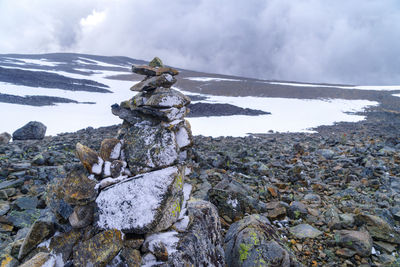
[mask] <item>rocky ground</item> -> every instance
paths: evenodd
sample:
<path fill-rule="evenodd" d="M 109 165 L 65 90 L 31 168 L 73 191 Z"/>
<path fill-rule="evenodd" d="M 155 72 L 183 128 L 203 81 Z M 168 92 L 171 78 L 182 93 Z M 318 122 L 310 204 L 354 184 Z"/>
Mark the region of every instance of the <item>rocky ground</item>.
<path fill-rule="evenodd" d="M 251 256 L 250 251 L 257 246 L 261 229 L 266 232 L 264 217 L 244 217 L 248 215 L 259 214 L 265 216 L 275 227 L 267 231 L 279 244 L 290 252 L 291 262 L 297 261 L 307 266 L 399 266 L 400 224 L 400 125 L 399 114 L 394 110 L 381 109 L 368 113 L 368 120 L 360 123 L 344 123 L 333 126 L 318 127 L 316 134 L 303 133 L 258 135 L 241 138 L 215 138 L 195 136 L 192 157 L 193 171 L 186 180 L 193 185 L 192 198 L 209 200 L 217 206 L 225 238 L 225 251 L 227 263 L 234 264 L 228 259 L 236 257 L 244 263 Z M 47 207 L 46 196 L 47 186 L 56 178 L 64 177 L 69 165 L 78 162 L 74 149 L 77 141 L 98 151 L 102 139 L 116 136 L 118 125 L 96 129 L 89 128 L 73 133 L 67 133 L 37 141 L 15 141 L 0 146 L 0 247 L 3 263 L 5 255 L 11 255 L 15 257 L 30 226 Z M 240 227 L 243 218 L 248 221 L 257 221 L 253 245 L 246 244 L 240 247 L 240 255 L 234 255 L 231 240 L 238 240 L 234 230 Z"/>

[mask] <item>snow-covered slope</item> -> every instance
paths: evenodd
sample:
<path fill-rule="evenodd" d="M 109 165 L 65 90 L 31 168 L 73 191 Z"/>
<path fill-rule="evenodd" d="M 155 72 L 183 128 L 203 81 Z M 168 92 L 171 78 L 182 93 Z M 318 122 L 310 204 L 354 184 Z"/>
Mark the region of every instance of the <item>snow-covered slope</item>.
<path fill-rule="evenodd" d="M 144 62 L 124 57 L 105 57 L 89 55 L 69 54 L 49 54 L 47 55 L 0 55 L 0 74 L 7 75 L 8 70 L 18 69 L 25 70 L 23 74 L 40 75 L 44 72 L 53 73 L 73 79 L 70 83 L 78 86 L 76 91 L 59 89 L 59 77 L 46 87 L 35 84 L 34 79 L 23 84 L 17 79 L 6 82 L 0 80 L 0 95 L 18 96 L 23 100 L 25 96 L 51 96 L 74 100 L 81 103 L 55 103 L 55 105 L 37 106 L 0 102 L 0 132 L 6 131 L 11 133 L 28 122 L 34 120 L 40 121 L 47 125 L 47 134 L 54 135 L 58 133 L 75 131 L 89 126 L 97 127 L 121 123 L 120 119 L 111 114 L 111 105 L 131 98 L 135 94 L 128 89 L 142 77 L 129 76 L 131 64 L 143 64 Z M 310 99 L 292 98 L 288 96 L 282 97 L 232 96 L 224 95 L 220 93 L 216 94 L 202 93 L 202 83 L 218 89 L 220 85 L 228 86 L 231 93 L 235 88 L 235 83 L 238 88 L 245 84 L 251 87 L 253 83 L 259 85 L 261 81 L 242 78 L 208 74 L 204 77 L 197 73 L 183 70 L 178 77 L 177 89 L 203 102 L 212 103 L 227 103 L 244 108 L 248 108 L 271 112 L 271 115 L 248 116 L 238 115 L 188 118 L 192 125 L 192 130 L 195 135 L 226 136 L 243 136 L 249 133 L 266 133 L 271 130 L 282 132 L 290 131 L 303 132 L 320 125 L 328 125 L 341 121 L 359 121 L 365 117 L 351 113 L 362 111 L 365 107 L 378 104 L 378 102 L 365 99 L 319 99 L 314 97 Z M 90 80 L 101 84 L 98 88 L 105 88 L 113 93 L 99 92 L 91 92 L 80 90 L 80 86 L 84 80 Z M 282 83 L 262 81 L 265 85 L 296 86 L 301 90 L 305 85 L 293 83 Z M 106 77 L 117 75 L 118 79 L 110 79 Z M 194 84 L 185 85 L 184 80 Z M 339 88 L 339 86 L 324 85 L 330 87 Z M 306 85 L 310 87 L 323 85 Z"/>

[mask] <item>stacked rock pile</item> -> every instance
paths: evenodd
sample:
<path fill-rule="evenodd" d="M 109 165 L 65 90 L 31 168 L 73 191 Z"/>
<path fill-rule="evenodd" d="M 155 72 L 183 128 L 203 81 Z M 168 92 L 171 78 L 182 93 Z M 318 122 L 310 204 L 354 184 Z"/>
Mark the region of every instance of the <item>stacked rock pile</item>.
<path fill-rule="evenodd" d="M 31 227 L 25 238 L 18 245 L 17 259 L 10 255 L 10 266 L 15 266 L 21 263 L 25 266 L 86 266 L 178 266 L 186 265 L 224 266 L 224 252 L 219 219 L 217 209 L 211 203 L 204 201 L 189 201 L 191 186 L 184 183 L 188 169 L 186 165 L 192 140 L 190 125 L 184 118 L 188 111 L 189 98 L 177 91 L 170 88 L 176 81 L 177 70 L 163 66 L 161 60 L 156 58 L 147 66 L 133 66 L 133 72 L 147 76 L 143 81 L 135 85 L 131 89 L 138 92 L 132 99 L 112 106 L 112 112 L 124 120 L 116 138 L 106 139 L 102 141 L 99 153 L 80 143 L 76 144 L 76 154 L 82 164 L 70 167 L 67 176 L 51 186 L 48 196 L 47 207 Z"/>

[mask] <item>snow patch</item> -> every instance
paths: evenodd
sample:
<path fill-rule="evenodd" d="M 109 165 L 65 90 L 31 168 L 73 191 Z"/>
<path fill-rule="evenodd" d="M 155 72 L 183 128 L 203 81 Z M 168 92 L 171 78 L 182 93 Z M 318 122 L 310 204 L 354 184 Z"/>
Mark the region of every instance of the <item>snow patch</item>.
<path fill-rule="evenodd" d="M 147 236 L 146 240 L 145 240 L 144 244 L 148 244 L 148 247 L 151 252 L 155 252 L 154 251 L 160 243 L 164 245 L 166 248 L 169 256 L 170 255 L 177 251 L 177 243 L 179 242 L 179 238 L 177 237 L 178 233 L 178 232 L 174 231 L 170 231 L 168 232 L 158 233 Z"/>
<path fill-rule="evenodd" d="M 186 230 L 188 226 L 189 222 L 189 216 L 183 216 L 180 220 L 175 223 L 174 225 L 177 230 L 182 232 Z"/>
<path fill-rule="evenodd" d="M 152 254 L 151 253 L 147 253 L 144 257 L 142 257 L 141 267 L 150 267 L 155 266 L 160 264 L 164 264 L 164 262 L 158 261 L 157 261 L 156 257 Z"/>
<path fill-rule="evenodd" d="M 203 82 L 216 81 L 216 82 L 223 81 L 242 81 L 238 79 L 219 78 L 209 77 L 186 77 L 188 78 L 183 78 L 185 79 L 195 81 Z"/>
<path fill-rule="evenodd" d="M 106 187 L 113 185 L 122 181 L 123 181 L 128 178 L 128 176 L 124 176 L 122 175 L 116 178 L 111 178 L 113 177 L 106 178 L 102 180 L 98 183 L 95 186 L 95 190 L 100 190 Z"/>
<path fill-rule="evenodd" d="M 239 203 L 237 199 L 230 199 L 230 197 L 227 201 L 227 205 L 228 204 L 234 208 L 238 208 L 237 207 Z"/>
<path fill-rule="evenodd" d="M 176 136 L 177 143 L 179 148 L 183 148 L 187 146 L 191 143 L 188 132 L 185 127 L 182 127 L 177 131 Z"/>
<path fill-rule="evenodd" d="M 320 84 L 300 83 L 279 82 L 267 82 L 265 83 L 271 84 L 282 85 L 300 87 L 315 87 L 332 88 L 347 89 L 368 90 L 372 90 L 379 91 L 384 90 L 388 91 L 393 90 L 400 90 L 400 85 L 380 86 L 372 86 L 360 85 L 356 86 L 350 85 L 346 86 L 340 85 L 334 85 Z"/>
<path fill-rule="evenodd" d="M 98 162 L 92 166 L 92 172 L 95 174 L 101 174 L 102 170 L 103 162 L 104 162 L 102 158 L 98 157 Z"/>
<path fill-rule="evenodd" d="M 104 176 L 107 177 L 111 176 L 111 172 L 110 165 L 111 167 L 111 162 L 107 161 L 105 161 L 104 164 Z"/>
<path fill-rule="evenodd" d="M 115 146 L 111 152 L 110 157 L 110 159 L 114 159 L 115 160 L 119 158 L 120 157 L 121 147 L 122 145 L 119 141 Z"/>

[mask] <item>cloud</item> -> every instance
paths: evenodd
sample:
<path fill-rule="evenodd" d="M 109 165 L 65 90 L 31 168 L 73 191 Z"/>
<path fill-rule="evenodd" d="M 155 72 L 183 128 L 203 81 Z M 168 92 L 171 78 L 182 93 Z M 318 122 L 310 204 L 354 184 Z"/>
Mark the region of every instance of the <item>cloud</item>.
<path fill-rule="evenodd" d="M 1 0 L 0 5 L 0 30 L 2 37 L 0 52 L 33 53 L 66 51 L 110 55 L 122 55 L 148 60 L 157 55 L 168 64 L 183 68 L 267 79 L 357 84 L 400 84 L 400 62 L 397 58 L 400 52 L 400 6 L 397 0 L 355 0 L 349 1 L 293 0 L 217 0 L 178 0 L 172 1 L 150 0 L 109 0 L 89 1 L 71 0 L 67 1 L 33 0 Z"/>

